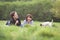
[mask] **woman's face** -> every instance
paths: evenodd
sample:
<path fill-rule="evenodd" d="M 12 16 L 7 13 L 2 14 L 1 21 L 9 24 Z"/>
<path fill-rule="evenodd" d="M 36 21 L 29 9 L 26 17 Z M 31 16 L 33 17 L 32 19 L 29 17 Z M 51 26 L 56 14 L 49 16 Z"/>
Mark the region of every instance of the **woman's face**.
<path fill-rule="evenodd" d="M 16 11 L 13 17 L 13 18 L 17 19 L 18 17 L 18 15 Z"/>
<path fill-rule="evenodd" d="M 27 21 L 30 22 L 32 19 L 33 18 L 27 17 Z"/>

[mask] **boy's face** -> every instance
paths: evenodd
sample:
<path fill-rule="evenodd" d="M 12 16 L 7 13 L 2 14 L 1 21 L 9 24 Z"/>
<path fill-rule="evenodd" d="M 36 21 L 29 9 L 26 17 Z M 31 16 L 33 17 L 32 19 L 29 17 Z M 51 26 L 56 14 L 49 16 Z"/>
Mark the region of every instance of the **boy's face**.
<path fill-rule="evenodd" d="M 30 22 L 32 19 L 33 18 L 27 17 L 27 21 Z"/>
<path fill-rule="evenodd" d="M 16 11 L 13 17 L 13 18 L 17 19 L 18 17 L 18 13 L 17 15 Z"/>

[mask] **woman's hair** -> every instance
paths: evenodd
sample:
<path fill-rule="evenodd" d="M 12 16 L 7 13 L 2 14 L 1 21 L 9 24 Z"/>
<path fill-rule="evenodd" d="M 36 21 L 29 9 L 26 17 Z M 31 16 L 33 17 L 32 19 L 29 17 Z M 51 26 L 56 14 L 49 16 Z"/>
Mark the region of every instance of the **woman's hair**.
<path fill-rule="evenodd" d="M 27 20 L 28 17 L 32 18 L 32 15 L 31 14 L 27 14 L 26 17 L 26 22 Z M 32 20 L 31 19 L 31 21 L 32 21 Z"/>
<path fill-rule="evenodd" d="M 13 19 L 13 17 L 16 11 L 12 11 L 10 14 L 10 15 Z"/>

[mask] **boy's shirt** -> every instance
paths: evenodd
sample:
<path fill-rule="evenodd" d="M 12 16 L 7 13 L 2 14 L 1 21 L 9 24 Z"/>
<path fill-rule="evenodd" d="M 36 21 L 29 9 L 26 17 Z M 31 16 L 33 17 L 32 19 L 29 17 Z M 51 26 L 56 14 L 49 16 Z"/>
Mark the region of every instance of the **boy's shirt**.
<path fill-rule="evenodd" d="M 28 23 L 25 19 L 22 24 L 22 26 L 26 25 L 27 24 L 33 25 L 33 20 L 30 22 Z"/>

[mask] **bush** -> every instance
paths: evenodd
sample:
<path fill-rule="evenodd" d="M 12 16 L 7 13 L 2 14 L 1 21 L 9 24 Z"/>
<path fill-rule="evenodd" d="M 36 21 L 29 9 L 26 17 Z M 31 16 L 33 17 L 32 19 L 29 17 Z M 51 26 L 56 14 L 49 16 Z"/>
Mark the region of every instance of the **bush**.
<path fill-rule="evenodd" d="M 42 21 L 51 20 L 52 18 L 52 12 L 50 12 L 50 10 L 52 7 L 51 2 L 49 1 L 40 1 L 42 2 L 38 1 L 40 2 L 32 1 L 30 2 L 0 2 L 0 19 L 6 19 L 4 20 L 9 19 L 10 19 L 9 14 L 11 11 L 17 11 L 21 19 L 24 19 L 27 13 L 28 14 L 29 13 L 33 15 L 33 19 L 36 20 Z"/>

